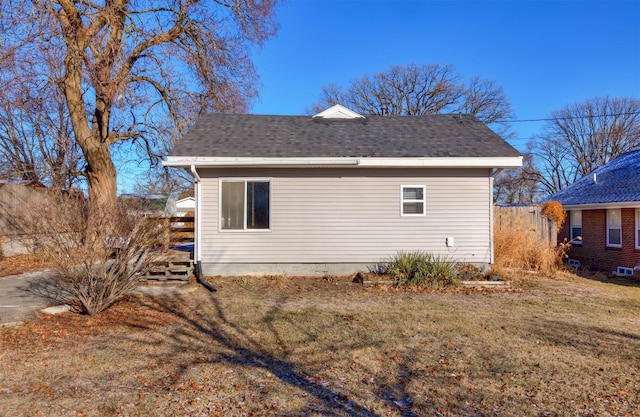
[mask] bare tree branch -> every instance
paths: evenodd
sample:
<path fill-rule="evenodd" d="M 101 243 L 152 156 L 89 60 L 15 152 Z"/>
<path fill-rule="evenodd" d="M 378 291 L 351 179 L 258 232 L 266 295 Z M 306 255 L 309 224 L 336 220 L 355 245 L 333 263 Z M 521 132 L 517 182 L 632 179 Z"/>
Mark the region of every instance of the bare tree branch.
<path fill-rule="evenodd" d="M 73 144 L 81 149 L 90 192 L 90 201 L 97 200 L 102 207 L 116 202 L 116 170 L 110 147 L 120 142 L 142 139 L 148 143 L 146 157 L 152 159 L 168 148 L 184 128 L 190 124 L 199 113 L 207 111 L 246 111 L 256 96 L 257 74 L 249 58 L 251 49 L 260 46 L 277 32 L 275 17 L 276 0 L 239 0 L 217 1 L 193 0 L 168 0 L 161 3 L 151 0 L 112 0 L 104 2 L 61 0 L 32 0 L 0 4 L 0 27 L 5 28 L 4 38 L 13 41 L 0 45 L 0 58 L 32 63 L 32 73 L 59 87 L 64 96 L 65 109 L 73 129 Z M 14 81 L 26 76 L 24 72 L 15 76 Z"/>
<path fill-rule="evenodd" d="M 563 109 L 552 112 L 550 121 L 546 125 L 544 133 L 534 140 L 533 149 L 539 174 L 537 178 L 546 192 L 550 194 L 558 191 L 626 152 L 640 148 L 640 100 L 633 98 L 596 97 L 581 103 L 568 105 Z"/>
<path fill-rule="evenodd" d="M 496 124 L 498 134 L 507 135 L 509 127 L 506 123 L 496 123 L 500 120 L 513 116 L 513 111 L 504 91 L 495 81 L 476 77 L 471 78 L 468 87 L 461 81 L 462 77 L 452 65 L 427 64 L 423 65 L 410 64 L 405 66 L 397 65 L 391 67 L 386 71 L 371 75 L 366 75 L 351 82 L 346 90 L 334 83 L 323 87 L 319 101 L 311 106 L 308 112 L 317 113 L 332 105 L 340 103 L 362 114 L 381 114 L 383 107 L 390 115 L 415 115 L 462 112 L 475 115 L 482 121 L 488 124 Z"/>

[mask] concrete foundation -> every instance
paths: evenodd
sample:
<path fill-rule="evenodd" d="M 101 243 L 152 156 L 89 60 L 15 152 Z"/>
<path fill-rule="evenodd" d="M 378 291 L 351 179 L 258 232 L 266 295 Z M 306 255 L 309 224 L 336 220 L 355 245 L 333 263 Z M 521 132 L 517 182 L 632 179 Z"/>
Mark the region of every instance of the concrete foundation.
<path fill-rule="evenodd" d="M 298 264 L 284 263 L 262 264 L 208 263 L 202 262 L 202 272 L 204 276 L 214 276 L 218 275 L 223 276 L 246 275 L 255 276 L 276 275 L 299 276 L 315 276 L 334 275 L 341 276 L 350 275 L 359 272 L 374 272 L 375 264 L 367 263 L 310 263 Z M 488 270 L 491 266 L 487 264 L 473 264 L 483 270 Z"/>
<path fill-rule="evenodd" d="M 259 276 L 270 275 L 307 276 L 342 275 L 349 275 L 359 271 L 368 271 L 371 264 L 351 263 L 335 263 L 331 264 L 325 263 L 291 264 L 280 263 L 274 264 L 231 264 L 209 263 L 202 263 L 202 269 L 203 275 L 208 276 L 222 275 L 222 276 L 245 275 Z"/>

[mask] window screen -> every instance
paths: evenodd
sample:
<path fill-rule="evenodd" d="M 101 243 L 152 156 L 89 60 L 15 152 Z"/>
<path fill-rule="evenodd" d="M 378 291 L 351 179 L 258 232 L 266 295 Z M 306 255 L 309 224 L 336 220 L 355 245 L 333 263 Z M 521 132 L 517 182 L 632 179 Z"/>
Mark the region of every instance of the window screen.
<path fill-rule="evenodd" d="M 401 197 L 401 215 L 425 215 L 425 190 L 424 186 L 402 186 Z"/>

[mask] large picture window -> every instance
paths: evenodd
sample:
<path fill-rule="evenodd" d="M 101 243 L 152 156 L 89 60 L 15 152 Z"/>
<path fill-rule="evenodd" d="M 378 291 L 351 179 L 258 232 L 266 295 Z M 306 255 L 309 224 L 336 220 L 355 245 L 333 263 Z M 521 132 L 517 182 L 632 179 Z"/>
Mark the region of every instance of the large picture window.
<path fill-rule="evenodd" d="M 571 244 L 576 245 L 582 245 L 582 210 L 572 210 L 570 212 Z"/>
<path fill-rule="evenodd" d="M 221 180 L 220 226 L 222 230 L 270 229 L 270 185 L 269 181 L 262 180 L 258 181 L 246 180 Z"/>
<path fill-rule="evenodd" d="M 420 216 L 425 214 L 425 186 L 401 186 L 401 216 Z"/>
<path fill-rule="evenodd" d="M 607 246 L 614 247 L 622 247 L 621 234 L 621 209 L 610 209 L 606 211 L 607 235 Z"/>

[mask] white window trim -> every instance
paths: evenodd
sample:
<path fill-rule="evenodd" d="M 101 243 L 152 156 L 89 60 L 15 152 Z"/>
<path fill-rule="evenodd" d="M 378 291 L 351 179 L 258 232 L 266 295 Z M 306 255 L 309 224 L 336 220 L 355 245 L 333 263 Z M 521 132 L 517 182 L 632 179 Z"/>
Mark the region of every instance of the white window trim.
<path fill-rule="evenodd" d="M 272 178 L 261 178 L 229 177 L 221 178 L 220 176 L 218 186 L 218 231 L 221 233 L 263 233 L 271 231 L 272 223 Z M 247 229 L 247 211 L 246 202 L 247 182 L 268 182 L 269 186 L 269 228 L 263 229 Z M 244 196 L 245 200 L 243 216 L 243 229 L 223 229 L 222 224 L 222 182 L 244 182 Z"/>
<path fill-rule="evenodd" d="M 606 226 L 606 247 L 615 248 L 622 248 L 622 222 L 621 209 L 606 209 L 606 216 L 605 220 Z M 620 213 L 619 217 L 620 219 L 620 223 L 618 228 L 610 228 L 609 223 L 609 213 L 615 211 Z M 620 244 L 610 244 L 610 238 L 609 234 L 611 229 L 620 229 Z"/>
<path fill-rule="evenodd" d="M 640 209 L 636 208 L 635 211 L 635 247 L 636 249 L 640 249 L 639 233 L 640 231 Z"/>
<path fill-rule="evenodd" d="M 426 216 L 426 185 L 400 185 L 400 213 L 401 217 L 422 217 Z M 412 199 L 406 200 L 404 198 L 404 194 L 403 192 L 404 188 L 421 188 L 423 192 L 423 198 L 420 200 L 416 200 Z M 422 213 L 404 213 L 403 207 L 405 202 L 422 202 Z"/>
<path fill-rule="evenodd" d="M 582 210 L 571 210 L 570 213 L 570 241 L 572 245 L 582 245 L 582 241 L 583 231 L 580 235 L 581 239 L 577 240 L 575 239 L 579 236 L 574 236 L 573 234 L 573 230 L 576 225 L 574 223 L 574 214 L 576 213 L 580 213 L 580 222 L 579 226 L 582 231 Z"/>

